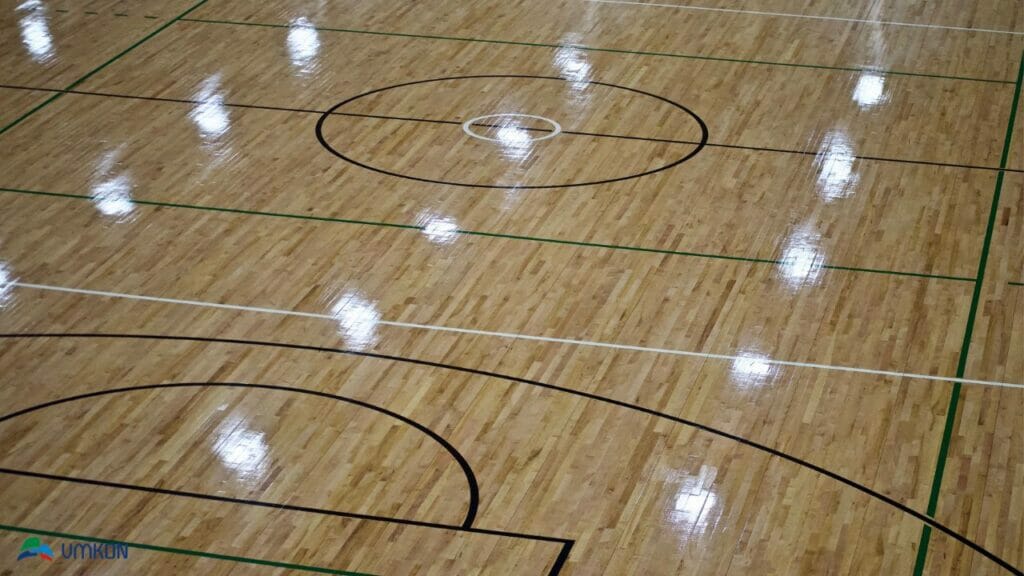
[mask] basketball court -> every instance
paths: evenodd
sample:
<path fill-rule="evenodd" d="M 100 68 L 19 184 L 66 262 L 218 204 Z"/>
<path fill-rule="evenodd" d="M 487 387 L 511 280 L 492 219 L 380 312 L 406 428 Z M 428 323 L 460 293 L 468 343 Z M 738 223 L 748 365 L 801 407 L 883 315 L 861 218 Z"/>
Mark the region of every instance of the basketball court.
<path fill-rule="evenodd" d="M 0 574 L 672 575 L 677 574 L 1023 574 L 1024 550 L 1024 8 L 1018 0 L 921 3 L 706 0 L 698 4 L 617 0 L 422 0 L 415 2 L 295 0 L 3 0 L 0 28 Z"/>

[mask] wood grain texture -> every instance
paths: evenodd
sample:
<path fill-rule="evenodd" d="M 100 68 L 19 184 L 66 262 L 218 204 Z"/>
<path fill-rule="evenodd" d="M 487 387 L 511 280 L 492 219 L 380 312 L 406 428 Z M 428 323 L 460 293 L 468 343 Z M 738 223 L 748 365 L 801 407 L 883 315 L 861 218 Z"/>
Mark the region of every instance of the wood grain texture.
<path fill-rule="evenodd" d="M 933 529 L 923 574 L 1006 574 L 978 546 L 1019 570 L 1024 564 L 1024 388 L 951 383 L 952 376 L 1024 386 L 1024 214 L 1021 115 L 1009 126 L 1024 35 L 559 0 L 390 3 L 210 0 L 175 22 L 194 2 L 99 2 L 71 5 L 44 0 L 5 3 L 0 19 L 0 120 L 4 125 L 53 98 L 0 136 L 0 574 L 608 574 L 914 574 L 925 511 L 971 544 Z M 714 0 L 701 6 L 1015 31 L 1024 30 L 1019 5 L 1012 2 L 896 4 Z M 97 539 L 130 543 L 128 560 L 14 559 L 30 534 L 54 547 Z"/>

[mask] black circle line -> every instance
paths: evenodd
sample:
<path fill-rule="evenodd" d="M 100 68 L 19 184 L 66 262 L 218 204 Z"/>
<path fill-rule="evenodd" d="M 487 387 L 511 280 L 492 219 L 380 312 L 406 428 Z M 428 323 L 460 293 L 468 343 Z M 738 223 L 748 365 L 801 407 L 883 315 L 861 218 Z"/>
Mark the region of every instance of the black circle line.
<path fill-rule="evenodd" d="M 951 537 L 994 562 L 1016 576 L 1024 576 L 1024 572 L 978 544 L 936 520 L 870 488 L 824 468 L 768 446 L 722 430 L 684 418 L 664 413 L 642 406 L 587 392 L 504 374 L 432 361 L 378 353 L 301 344 L 226 338 L 147 334 L 84 333 L 0 333 L 0 339 L 61 338 L 89 338 L 162 340 L 233 344 L 310 351 L 380 359 L 407 363 L 490 377 L 570 394 L 632 410 L 692 427 L 711 434 L 726 438 L 806 468 L 840 482 L 905 513 Z"/>
<path fill-rule="evenodd" d="M 401 83 L 368 91 L 349 98 L 329 108 L 320 115 L 315 127 L 315 133 L 318 140 L 325 149 L 339 158 L 368 170 L 387 175 L 421 182 L 475 188 L 506 189 L 544 189 L 576 187 L 612 183 L 642 177 L 672 168 L 690 159 L 702 150 L 707 144 L 709 133 L 707 125 L 695 112 L 680 104 L 661 96 L 634 88 L 592 80 L 579 82 L 556 76 L 516 75 L 504 74 L 500 75 L 476 75 L 434 78 Z M 654 169 L 635 174 L 596 181 L 574 183 L 543 185 L 496 185 L 465 183 L 430 179 L 407 175 L 378 168 L 355 160 L 343 154 L 329 144 L 323 134 L 323 127 L 327 119 L 334 115 L 337 110 L 353 101 L 380 92 L 420 84 L 453 80 L 476 79 L 481 78 L 517 78 L 538 79 L 598 85 L 626 90 L 660 100 L 685 112 L 697 122 L 701 130 L 701 137 L 695 148 L 686 155 L 670 163 Z"/>
<path fill-rule="evenodd" d="M 476 477 L 467 460 L 444 438 L 427 427 L 407 417 L 392 411 L 361 400 L 314 390 L 279 385 L 227 382 L 185 382 L 142 385 L 103 390 L 61 398 L 0 416 L 0 423 L 7 421 L 26 414 L 58 405 L 102 396 L 146 390 L 160 390 L 180 388 L 247 388 L 280 391 L 310 395 L 348 403 L 380 413 L 395 419 L 422 432 L 445 449 L 459 465 L 467 481 L 469 489 L 469 501 L 467 513 L 461 527 L 470 529 L 475 519 L 479 504 L 479 490 Z"/>

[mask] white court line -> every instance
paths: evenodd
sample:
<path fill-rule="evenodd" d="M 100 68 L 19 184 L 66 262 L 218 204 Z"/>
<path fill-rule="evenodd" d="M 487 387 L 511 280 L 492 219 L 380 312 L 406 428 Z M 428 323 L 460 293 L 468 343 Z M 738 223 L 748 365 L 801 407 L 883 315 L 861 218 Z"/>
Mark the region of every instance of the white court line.
<path fill-rule="evenodd" d="M 687 10 L 745 14 L 784 17 L 819 20 L 863 23 L 916 28 L 937 29 L 1013 35 L 1024 35 L 1024 31 L 1016 31 L 949 26 L 878 20 L 809 15 L 801 14 L 772 12 L 736 9 L 718 8 L 688 5 L 642 2 L 627 0 L 586 0 L 587 2 L 673 8 Z"/>
<path fill-rule="evenodd" d="M 652 353 L 732 361 L 748 361 L 750 357 L 651 347 L 503 332 L 481 330 L 424 324 L 379 320 L 375 324 L 402 328 L 487 336 L 503 338 Z M 143 301 L 270 314 L 303 317 L 337 321 L 337 317 L 325 314 L 201 301 L 168 298 L 49 285 L 28 283 L 15 281 L 6 285 L 30 289 Z M 1024 384 L 969 379 L 890 371 L 844 366 L 758 358 L 756 362 L 774 365 L 817 369 L 902 378 L 1024 389 Z"/>

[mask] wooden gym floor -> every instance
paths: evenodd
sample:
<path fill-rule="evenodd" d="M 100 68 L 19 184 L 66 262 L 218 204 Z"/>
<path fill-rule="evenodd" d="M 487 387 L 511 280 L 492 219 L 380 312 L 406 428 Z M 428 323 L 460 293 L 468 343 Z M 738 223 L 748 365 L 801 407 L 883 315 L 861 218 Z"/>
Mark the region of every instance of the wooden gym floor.
<path fill-rule="evenodd" d="M 1020 574 L 1024 566 L 1024 111 L 1020 111 L 1024 45 L 1024 7 L 1019 0 L 912 2 L 551 0 L 266 0 L 2 0 L 0 21 L 0 574 L 887 574 Z M 127 543 L 128 559 L 65 558 L 61 545 Z M 15 558 L 33 536 L 57 556 Z"/>

